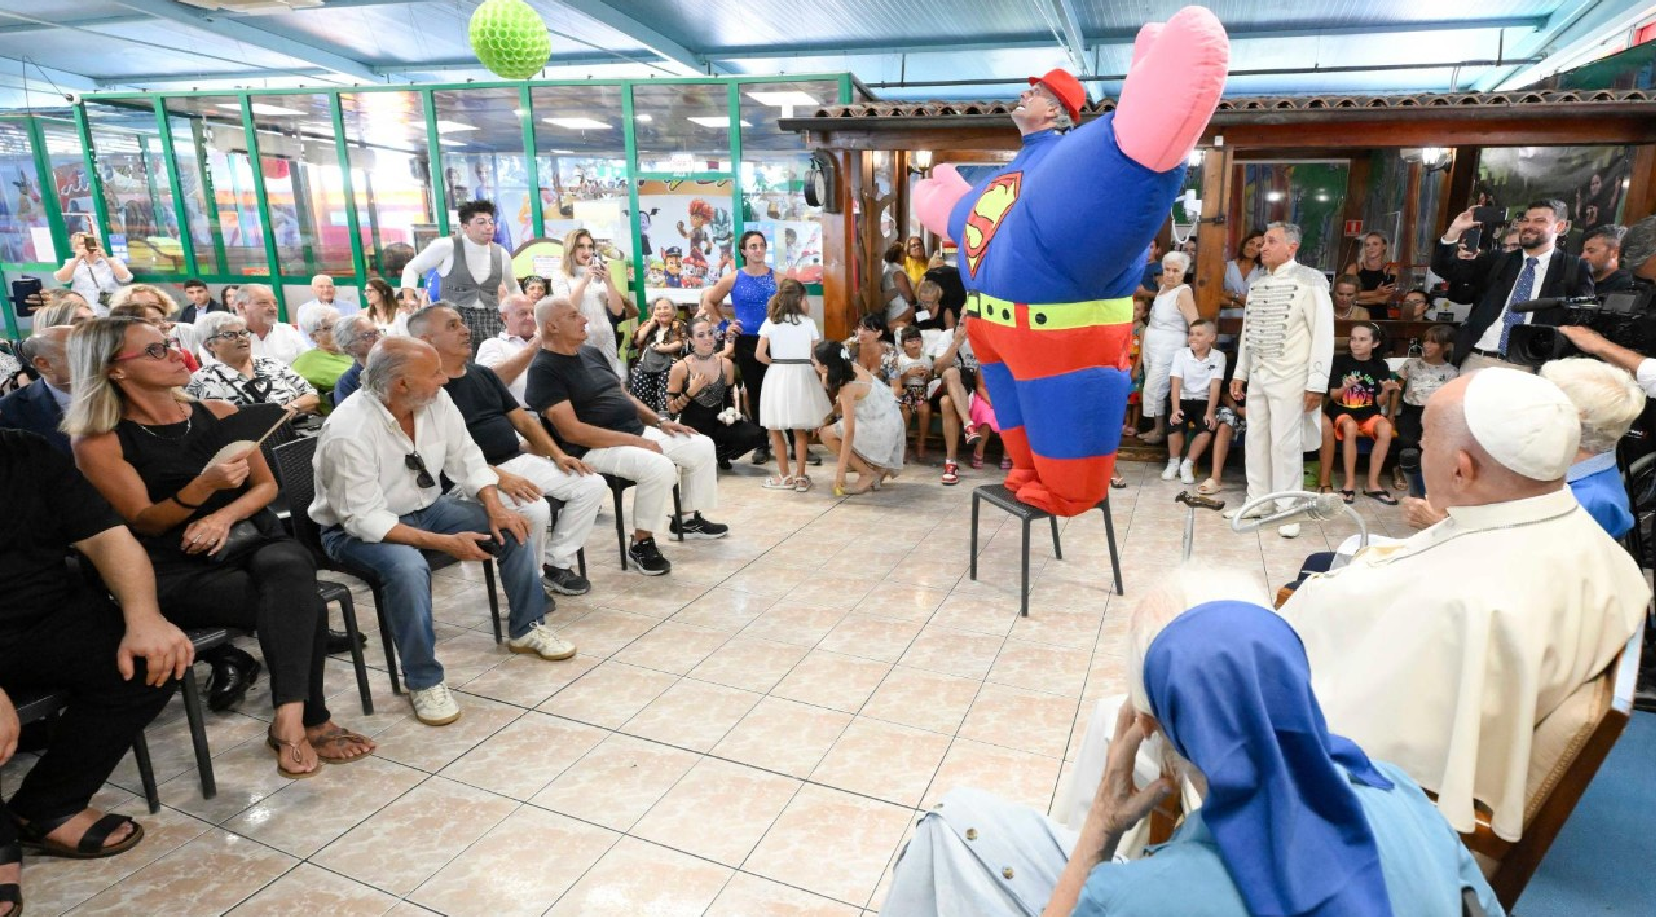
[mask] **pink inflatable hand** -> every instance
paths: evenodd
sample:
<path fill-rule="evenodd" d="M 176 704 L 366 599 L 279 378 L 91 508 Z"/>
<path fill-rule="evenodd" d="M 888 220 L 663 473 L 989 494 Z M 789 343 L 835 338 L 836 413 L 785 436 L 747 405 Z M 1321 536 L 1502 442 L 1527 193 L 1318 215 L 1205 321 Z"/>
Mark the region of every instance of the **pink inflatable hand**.
<path fill-rule="evenodd" d="M 948 223 L 953 206 L 970 190 L 970 185 L 958 173 L 953 165 L 943 164 L 933 169 L 931 176 L 917 182 L 913 190 L 912 207 L 918 219 L 929 231 L 947 240 Z"/>
<path fill-rule="evenodd" d="M 1179 11 L 1164 25 L 1146 24 L 1135 44 L 1134 59 L 1113 117 L 1117 144 L 1126 156 L 1156 172 L 1167 172 L 1185 159 L 1205 129 L 1223 91 L 1229 60 L 1229 44 L 1221 22 L 1207 9 L 1187 6 Z"/>

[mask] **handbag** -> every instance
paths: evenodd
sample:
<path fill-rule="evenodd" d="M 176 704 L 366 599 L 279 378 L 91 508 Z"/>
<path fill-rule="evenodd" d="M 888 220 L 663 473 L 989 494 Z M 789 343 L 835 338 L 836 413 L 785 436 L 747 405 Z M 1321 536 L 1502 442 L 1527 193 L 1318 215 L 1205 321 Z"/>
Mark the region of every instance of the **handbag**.
<path fill-rule="evenodd" d="M 219 564 L 231 563 L 242 558 L 267 540 L 266 535 L 252 521 L 243 519 L 232 524 L 222 545 L 215 551 L 205 556 L 209 561 Z"/>

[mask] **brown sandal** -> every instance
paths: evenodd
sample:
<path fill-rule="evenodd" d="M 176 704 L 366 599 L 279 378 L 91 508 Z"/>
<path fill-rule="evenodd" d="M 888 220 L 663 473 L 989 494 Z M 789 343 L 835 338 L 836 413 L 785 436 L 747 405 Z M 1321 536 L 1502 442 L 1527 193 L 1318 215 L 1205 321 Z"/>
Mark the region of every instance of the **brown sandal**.
<path fill-rule="evenodd" d="M 335 724 L 332 729 L 310 740 L 317 753 L 319 760 L 328 764 L 349 764 L 372 755 L 376 745 L 366 736 L 355 733 Z M 356 745 L 365 749 L 358 755 L 328 754 L 326 749 L 347 745 Z"/>
<path fill-rule="evenodd" d="M 295 765 L 299 764 L 299 748 L 301 743 L 282 742 L 271 732 L 267 737 L 267 745 L 277 752 L 277 764 L 278 772 L 282 777 L 290 779 L 304 779 L 312 777 L 319 773 L 321 769 L 321 759 L 319 754 L 317 767 L 307 771 L 296 770 L 288 767 L 284 762 L 290 755 Z"/>

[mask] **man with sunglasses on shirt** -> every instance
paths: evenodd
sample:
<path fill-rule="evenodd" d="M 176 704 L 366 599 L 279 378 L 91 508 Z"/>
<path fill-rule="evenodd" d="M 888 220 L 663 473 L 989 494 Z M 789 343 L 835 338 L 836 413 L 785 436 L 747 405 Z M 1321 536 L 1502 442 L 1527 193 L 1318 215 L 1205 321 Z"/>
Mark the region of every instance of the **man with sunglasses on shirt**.
<path fill-rule="evenodd" d="M 314 462 L 317 492 L 308 514 L 321 526 L 324 549 L 336 561 L 373 570 L 384 583 L 385 610 L 417 719 L 430 726 L 447 725 L 462 715 L 435 654 L 430 567 L 421 551 L 441 551 L 461 561 L 496 561 L 510 609 L 510 650 L 552 660 L 569 659 L 577 650 L 543 623 L 553 604 L 544 591 L 526 520 L 503 503 L 496 475 L 468 431 L 464 417 L 443 388 L 449 379 L 436 348 L 412 337 L 382 340 L 369 354 L 359 391 L 332 412 L 320 435 Z M 440 490 L 440 474 L 454 483 L 448 494 Z"/>

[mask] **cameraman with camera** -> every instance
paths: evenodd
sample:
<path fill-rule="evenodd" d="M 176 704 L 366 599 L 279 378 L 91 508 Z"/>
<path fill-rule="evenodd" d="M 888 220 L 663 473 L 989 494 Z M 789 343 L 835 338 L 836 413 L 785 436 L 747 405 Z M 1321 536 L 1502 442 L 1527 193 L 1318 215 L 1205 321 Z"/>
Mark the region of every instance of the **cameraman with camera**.
<path fill-rule="evenodd" d="M 1594 292 L 1591 270 L 1578 259 L 1556 248 L 1557 237 L 1569 226 L 1567 204 L 1558 200 L 1539 200 L 1528 204 L 1524 217 L 1514 222 L 1520 232 L 1520 249 L 1514 252 L 1490 251 L 1468 261 L 1458 257 L 1463 234 L 1479 225 L 1473 207 L 1457 215 L 1435 249 L 1431 270 L 1454 285 L 1467 283 L 1475 292 L 1473 308 L 1461 326 L 1454 347 L 1454 357 L 1464 374 L 1492 366 L 1504 366 L 1534 373 L 1534 367 L 1508 357 L 1509 338 L 1516 327 L 1528 323 L 1556 326 L 1566 317 L 1564 308 L 1548 308 L 1528 313 L 1511 307 L 1540 298 L 1588 296 Z"/>
<path fill-rule="evenodd" d="M 122 285 L 132 282 L 132 274 L 126 265 L 119 260 L 104 253 L 96 235 L 88 231 L 72 234 L 70 242 L 73 255 L 52 275 L 60 282 L 68 284 L 70 289 L 92 305 L 99 316 L 107 315 L 110 296 Z"/>
<path fill-rule="evenodd" d="M 1611 341 L 1591 328 L 1579 326 L 1564 326 L 1559 330 L 1581 351 L 1634 374 L 1638 383 L 1648 398 L 1657 398 L 1657 360 Z M 1653 282 L 1657 275 L 1657 218 L 1647 217 L 1629 229 L 1621 243 L 1622 264 L 1634 275 L 1634 289 L 1651 296 Z"/>

